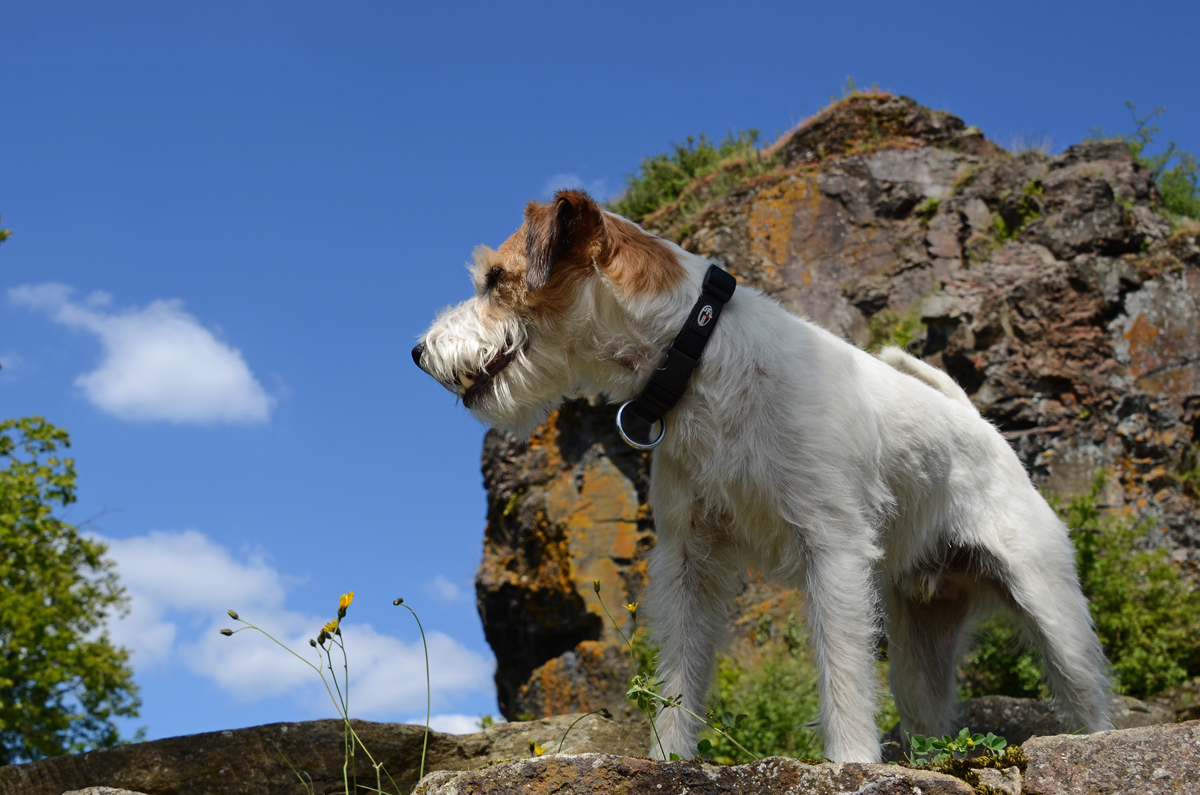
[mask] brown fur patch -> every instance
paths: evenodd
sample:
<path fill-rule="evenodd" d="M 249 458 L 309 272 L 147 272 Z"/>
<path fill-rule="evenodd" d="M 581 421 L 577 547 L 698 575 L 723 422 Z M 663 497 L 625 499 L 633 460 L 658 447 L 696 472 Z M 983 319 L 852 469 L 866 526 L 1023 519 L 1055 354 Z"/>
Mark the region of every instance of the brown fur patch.
<path fill-rule="evenodd" d="M 552 318 L 567 311 L 573 302 L 581 284 L 599 268 L 623 293 L 661 293 L 675 288 L 684 277 L 684 268 L 666 243 L 646 233 L 630 221 L 605 214 L 585 192 L 560 190 L 554 201 L 543 205 L 532 201 L 525 209 L 525 223 L 496 250 L 481 247 L 475 252 L 474 279 L 478 290 L 488 298 L 486 304 L 497 309 L 522 309 Z"/>
<path fill-rule="evenodd" d="M 612 216 L 604 216 L 605 228 L 604 247 L 599 264 L 609 278 L 625 293 L 661 294 L 674 289 L 684 277 L 685 271 L 675 254 L 665 242 L 644 232 L 633 223 L 623 218 Z"/>
<path fill-rule="evenodd" d="M 547 284 L 557 271 L 574 266 L 590 264 L 598 253 L 604 233 L 603 213 L 597 204 L 584 191 L 564 190 L 558 192 L 550 204 L 529 203 L 525 210 L 526 277 L 530 290 L 535 292 Z"/>

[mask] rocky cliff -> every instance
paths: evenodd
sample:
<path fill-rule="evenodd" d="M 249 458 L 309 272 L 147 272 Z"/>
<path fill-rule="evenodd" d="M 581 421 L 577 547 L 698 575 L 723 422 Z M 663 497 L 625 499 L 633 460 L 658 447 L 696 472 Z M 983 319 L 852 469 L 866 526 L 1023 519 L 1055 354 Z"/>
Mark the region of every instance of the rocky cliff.
<path fill-rule="evenodd" d="M 862 345 L 894 339 L 952 375 L 1012 444 L 1039 486 L 1063 497 L 1086 491 L 1099 467 L 1111 473 L 1103 501 L 1148 521 L 1147 544 L 1164 545 L 1193 575 L 1200 560 L 1194 447 L 1200 419 L 1200 229 L 1172 230 L 1158 212 L 1161 201 L 1152 178 L 1119 142 L 1084 142 L 1055 157 L 1038 151 L 1008 153 L 950 114 L 931 111 L 902 96 L 867 94 L 844 99 L 783 137 L 767 150 L 775 168 L 727 188 L 735 163 L 717 180 L 699 179 L 680 201 L 643 220 L 646 228 L 724 264 L 744 284 L 760 287 L 787 307 Z M 499 661 L 496 677 L 501 710 L 509 719 L 607 707 L 622 714 L 630 664 L 593 592 L 593 580 L 627 633 L 634 625 L 623 604 L 638 601 L 644 585 L 646 552 L 654 546 L 652 510 L 647 500 L 648 455 L 630 450 L 616 437 L 612 406 L 569 401 L 528 440 L 490 431 L 482 458 L 489 508 L 476 594 L 486 633 Z M 734 612 L 734 645 L 752 642 L 754 625 L 792 598 L 749 579 Z"/>

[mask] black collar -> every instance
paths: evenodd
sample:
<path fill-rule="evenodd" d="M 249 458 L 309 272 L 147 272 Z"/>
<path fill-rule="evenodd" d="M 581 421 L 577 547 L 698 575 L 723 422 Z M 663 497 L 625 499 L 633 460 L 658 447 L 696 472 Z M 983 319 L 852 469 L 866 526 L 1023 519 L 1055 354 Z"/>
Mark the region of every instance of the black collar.
<path fill-rule="evenodd" d="M 736 288 L 736 279 L 716 265 L 711 264 L 703 283 L 701 295 L 693 307 L 684 326 L 668 350 L 665 359 L 653 373 L 640 395 L 622 405 L 617 413 L 617 428 L 624 441 L 632 447 L 648 451 L 662 442 L 666 431 L 665 416 L 683 396 L 693 371 L 699 366 L 704 348 L 717 322 L 723 307 L 731 298 Z M 627 432 L 628 414 L 632 414 L 645 425 L 648 435 L 655 423 L 662 423 L 657 438 L 647 442 L 636 442 Z"/>

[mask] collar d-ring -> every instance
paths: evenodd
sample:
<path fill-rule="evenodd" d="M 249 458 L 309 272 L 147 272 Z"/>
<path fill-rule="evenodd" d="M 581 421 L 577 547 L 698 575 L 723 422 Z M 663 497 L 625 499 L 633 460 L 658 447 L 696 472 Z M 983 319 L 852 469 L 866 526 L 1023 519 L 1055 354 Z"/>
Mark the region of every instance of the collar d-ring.
<path fill-rule="evenodd" d="M 659 424 L 660 428 L 657 438 L 647 442 L 640 442 L 633 439 L 623 427 L 623 414 L 626 408 L 635 401 L 629 400 L 622 404 L 618 410 L 616 418 L 616 425 L 619 433 L 622 438 L 627 444 L 636 449 L 643 450 L 650 450 L 658 446 L 665 439 L 666 427 L 665 418 L 660 418 L 655 424 Z M 653 423 L 650 428 L 653 429 Z"/>
<path fill-rule="evenodd" d="M 683 327 L 672 343 L 661 363 L 651 374 L 640 395 L 624 403 L 617 413 L 617 426 L 622 439 L 631 446 L 640 450 L 650 450 L 662 442 L 666 431 L 665 417 L 677 404 L 686 390 L 693 372 L 700 366 L 702 355 L 724 306 L 730 301 L 736 288 L 736 279 L 715 264 L 710 264 L 703 281 L 700 297 L 692 308 Z M 627 408 L 640 419 L 650 424 L 651 433 L 655 423 L 661 423 L 658 437 L 649 443 L 634 441 L 623 427 L 623 414 Z"/>

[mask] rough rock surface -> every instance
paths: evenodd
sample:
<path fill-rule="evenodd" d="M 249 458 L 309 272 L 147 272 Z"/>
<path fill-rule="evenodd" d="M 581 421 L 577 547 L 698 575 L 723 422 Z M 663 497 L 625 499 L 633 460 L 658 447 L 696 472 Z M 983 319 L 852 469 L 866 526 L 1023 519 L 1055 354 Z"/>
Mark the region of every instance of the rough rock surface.
<path fill-rule="evenodd" d="M 1023 744 L 1022 749 L 1029 761 L 1024 777 L 1023 792 L 1033 795 L 1074 795 L 1079 792 L 1093 795 L 1189 793 L 1200 793 L 1200 720 L 1173 725 L 1141 728 L 1090 735 L 1067 735 L 1035 738 Z"/>
<path fill-rule="evenodd" d="M 1196 228 L 1171 232 L 1156 210 L 1162 204 L 1149 171 L 1135 164 L 1122 144 L 1082 143 L 1055 157 L 1034 151 L 1010 155 L 956 118 L 885 93 L 845 99 L 785 136 L 771 148 L 781 163 L 775 170 L 746 180 L 693 215 L 672 204 L 644 221 L 646 228 L 725 264 L 743 284 L 758 286 L 789 308 L 862 345 L 887 329 L 908 322 L 916 333 L 908 348 L 948 371 L 1011 442 L 1039 487 L 1066 498 L 1087 490 L 1098 467 L 1112 473 L 1101 501 L 1147 522 L 1147 544 L 1166 546 L 1191 577 L 1200 573 L 1196 481 L 1182 476 L 1195 465 L 1200 412 L 1200 235 Z M 626 448 L 615 435 L 612 407 L 574 400 L 564 405 L 529 440 L 491 431 L 484 444 L 483 467 L 490 509 L 476 591 L 486 634 L 498 658 L 496 679 L 502 713 L 511 718 L 595 709 L 621 710 L 629 663 L 591 588 L 598 578 L 608 607 L 628 631 L 634 624 L 620 605 L 641 600 L 646 552 L 654 546 L 653 517 L 647 498 L 649 456 Z M 730 618 L 743 620 L 776 592 L 749 584 Z"/>
<path fill-rule="evenodd" d="M 313 792 L 342 792 L 343 738 L 341 721 L 325 720 L 300 723 L 284 723 L 159 740 L 0 768 L 0 795 L 62 795 L 64 791 L 101 787 L 122 788 L 151 795 L 272 795 L 302 791 L 297 773 L 310 780 Z M 531 756 L 530 741 L 555 752 L 572 722 L 580 716 L 572 715 L 522 723 L 500 724 L 470 736 L 431 733 L 425 770 L 466 770 L 500 760 Z M 353 721 L 355 729 L 374 758 L 389 772 L 402 793 L 410 792 L 418 778 L 424 730 L 421 726 Z M 581 719 L 564 739 L 563 753 L 599 752 L 624 755 L 643 754 L 649 730 L 645 720 L 619 721 L 592 716 Z M 360 758 L 357 765 L 359 782 L 375 785 L 375 775 L 369 761 Z M 112 795 L 94 788 L 88 795 Z"/>
<path fill-rule="evenodd" d="M 758 795 L 831 795 L 838 793 L 865 795 L 973 795 L 974 790 L 962 780 L 937 773 L 883 765 L 837 764 L 807 765 L 792 759 L 775 757 L 740 766 L 720 766 L 688 761 L 666 762 L 592 754 L 573 756 L 553 756 L 507 763 L 465 773 L 438 772 L 423 779 L 413 795 L 506 795 L 519 792 L 533 795 L 563 792 L 632 795 L 651 792 L 655 795 L 747 793 Z"/>
<path fill-rule="evenodd" d="M 507 762 L 468 772 L 445 771 L 431 774 L 421 781 L 415 792 L 420 795 L 488 795 L 492 793 L 550 793 L 566 791 L 582 793 L 652 793 L 656 795 L 738 793 L 805 795 L 844 793 L 912 795 L 916 793 L 977 793 L 989 795 L 1101 795 L 1121 793 L 1200 793 L 1200 721 L 1186 723 L 1135 728 L 1090 735 L 1064 735 L 1031 738 L 1020 746 L 1028 762 L 1024 772 L 1018 767 L 977 769 L 964 774 L 973 783 L 926 770 L 886 765 L 835 764 L 808 765 L 792 759 L 776 757 L 741 766 L 716 766 L 692 761 L 660 762 L 598 754 L 552 756 Z"/>

